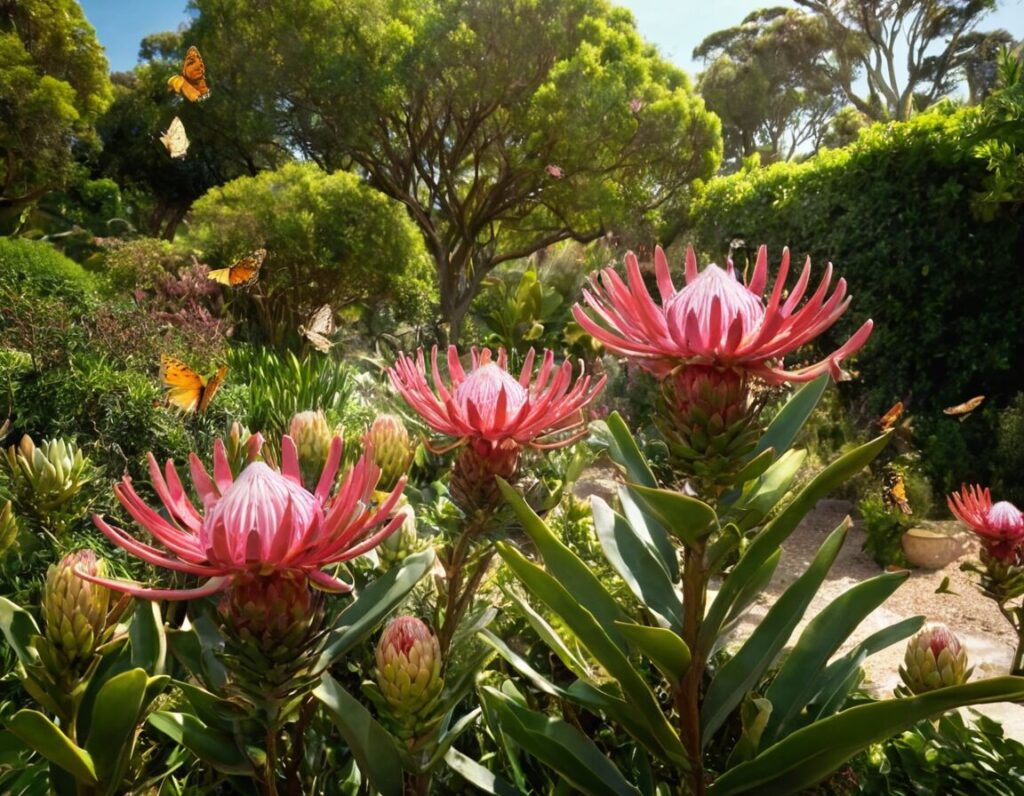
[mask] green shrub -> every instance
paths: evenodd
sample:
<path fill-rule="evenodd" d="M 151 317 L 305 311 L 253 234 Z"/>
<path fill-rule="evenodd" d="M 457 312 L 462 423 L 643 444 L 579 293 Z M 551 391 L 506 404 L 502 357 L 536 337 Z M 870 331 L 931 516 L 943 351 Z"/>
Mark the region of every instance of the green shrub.
<path fill-rule="evenodd" d="M 994 430 L 982 416 L 960 425 L 940 411 L 981 392 L 1001 403 L 1024 388 L 1024 371 L 1015 365 L 1024 359 L 1024 314 L 1012 311 L 1012 298 L 1024 292 L 1024 270 L 1020 267 L 1024 238 L 1023 218 L 1008 207 L 983 218 L 972 212 L 989 176 L 984 159 L 975 155 L 967 138 L 977 111 L 923 113 L 908 122 L 874 125 L 844 150 L 826 150 L 802 163 L 783 163 L 711 180 L 698 192 L 690 220 L 690 231 L 699 247 L 718 259 L 734 239 L 743 239 L 749 249 L 737 258 L 740 266 L 761 242 L 767 243 L 774 261 L 788 244 L 798 266 L 806 254 L 813 256 L 818 274 L 829 259 L 850 285 L 854 304 L 838 326 L 818 344 L 830 349 L 866 317 L 875 319 L 875 332 L 856 363 L 870 410 L 879 414 L 897 399 L 913 395 L 916 426 L 932 481 L 943 490 L 962 480 L 988 481 L 990 474 L 986 440 Z"/>
<path fill-rule="evenodd" d="M 94 278 L 78 264 L 62 255 L 47 243 L 14 238 L 0 238 L 0 293 L 18 293 L 31 297 L 46 297 L 60 299 L 79 304 L 85 303 L 94 293 L 96 287 Z"/>
<path fill-rule="evenodd" d="M 1010 405 L 998 414 L 995 451 L 993 458 L 993 472 L 992 487 L 999 500 L 1008 500 L 1019 506 L 1024 505 L 1024 391 L 1016 395 Z"/>

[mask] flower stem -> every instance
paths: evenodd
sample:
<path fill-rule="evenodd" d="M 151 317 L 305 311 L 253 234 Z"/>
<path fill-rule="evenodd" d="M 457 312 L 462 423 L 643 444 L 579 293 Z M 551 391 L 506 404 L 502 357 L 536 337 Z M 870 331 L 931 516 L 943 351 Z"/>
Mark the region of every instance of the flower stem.
<path fill-rule="evenodd" d="M 472 521 L 458 538 L 448 557 L 446 570 L 447 590 L 445 601 L 444 620 L 437 634 L 441 653 L 445 668 L 447 667 L 448 653 L 456 630 L 462 618 L 471 605 L 474 595 L 488 568 L 494 553 L 492 548 L 480 556 L 472 567 L 470 575 L 464 586 L 463 582 L 473 548 L 473 542 L 486 527 L 486 518 L 477 518 Z"/>
<path fill-rule="evenodd" d="M 705 792 L 704 773 L 702 762 L 702 742 L 700 720 L 700 692 L 705 663 L 697 641 L 704 615 L 706 584 L 706 573 L 704 565 L 704 543 L 694 547 L 686 546 L 684 554 L 683 589 L 683 639 L 691 651 L 691 663 L 677 687 L 675 697 L 676 707 L 679 718 L 680 737 L 690 759 L 690 793 L 696 796 L 703 796 Z"/>

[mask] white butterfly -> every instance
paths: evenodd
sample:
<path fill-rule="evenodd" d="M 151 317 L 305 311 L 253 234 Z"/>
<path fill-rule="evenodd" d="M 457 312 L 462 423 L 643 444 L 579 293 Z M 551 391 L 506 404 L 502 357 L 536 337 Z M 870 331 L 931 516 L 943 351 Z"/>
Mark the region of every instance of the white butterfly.
<path fill-rule="evenodd" d="M 324 304 L 313 312 L 305 325 L 300 325 L 298 329 L 299 333 L 307 338 L 312 345 L 319 351 L 327 353 L 334 344 L 329 338 L 336 330 L 333 310 L 330 305 Z"/>
<path fill-rule="evenodd" d="M 185 129 L 180 119 L 176 116 L 171 122 L 167 130 L 160 136 L 160 140 L 163 144 L 172 158 L 181 158 L 185 156 L 190 143 L 186 135 Z"/>

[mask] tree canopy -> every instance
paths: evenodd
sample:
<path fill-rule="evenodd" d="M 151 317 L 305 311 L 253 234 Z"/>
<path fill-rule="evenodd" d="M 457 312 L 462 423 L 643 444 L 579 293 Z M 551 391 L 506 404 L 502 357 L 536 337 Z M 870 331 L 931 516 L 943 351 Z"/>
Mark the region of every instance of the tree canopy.
<path fill-rule="evenodd" d="M 65 180 L 76 164 L 76 148 L 80 153 L 96 144 L 93 123 L 111 101 L 112 92 L 107 73 L 109 66 L 94 33 L 76 0 L 0 0 L 0 213 L 16 213 Z"/>
<path fill-rule="evenodd" d="M 719 123 L 692 89 L 684 73 L 668 64 L 638 35 L 632 15 L 601 0 L 514 0 L 505 4 L 477 0 L 351 0 L 347 2 L 303 0 L 285 5 L 221 0 L 193 0 L 198 15 L 187 36 L 206 53 L 210 71 L 231 71 L 283 145 L 328 169 L 355 167 L 372 185 L 403 204 L 420 231 L 436 267 L 442 313 L 456 338 L 468 306 L 485 276 L 501 262 L 523 257 L 563 239 L 592 240 L 627 218 L 654 225 L 673 215 L 692 180 L 713 175 L 720 159 Z"/>

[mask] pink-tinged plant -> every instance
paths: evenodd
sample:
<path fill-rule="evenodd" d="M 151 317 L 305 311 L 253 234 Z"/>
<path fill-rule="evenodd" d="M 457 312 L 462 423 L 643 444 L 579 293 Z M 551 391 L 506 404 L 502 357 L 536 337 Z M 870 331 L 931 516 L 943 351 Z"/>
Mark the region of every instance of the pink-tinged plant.
<path fill-rule="evenodd" d="M 976 485 L 970 486 L 963 485 L 959 493 L 954 493 L 946 499 L 953 514 L 970 528 L 980 539 L 988 553 L 1004 562 L 1015 563 L 1024 556 L 1024 514 L 1009 501 L 1000 501 L 993 505 L 990 490 Z"/>
<path fill-rule="evenodd" d="M 832 268 L 829 264 L 820 285 L 801 307 L 810 279 L 809 257 L 791 293 L 782 299 L 791 256 L 786 248 L 778 274 L 766 303 L 765 294 L 769 278 L 766 246 L 760 246 L 752 278 L 746 285 L 736 277 L 731 261 L 725 270 L 712 263 L 700 272 L 692 248 L 687 251 L 685 266 L 685 287 L 676 291 L 662 248 L 655 249 L 655 269 L 661 304 L 655 303 L 644 284 L 635 254 L 626 254 L 626 282 L 610 267 L 591 280 L 591 290 L 584 290 L 584 300 L 594 313 L 596 321 L 578 304 L 572 309 L 578 324 L 609 350 L 632 360 L 662 379 L 683 364 L 727 368 L 758 377 L 769 383 L 809 381 L 828 371 L 837 379 L 843 375 L 839 364 L 863 346 L 870 334 L 873 322 L 868 319 L 848 341 L 820 362 L 793 370 L 786 370 L 782 359 L 830 328 L 849 307 L 845 280 L 840 279 L 829 296 Z"/>
<path fill-rule="evenodd" d="M 194 487 L 202 502 L 202 512 L 192 504 L 171 460 L 163 473 L 151 453 L 148 464 L 154 488 L 169 516 L 167 520 L 137 496 L 127 475 L 113 490 L 128 513 L 165 547 L 165 551 L 143 542 L 94 515 L 94 523 L 114 543 L 143 560 L 160 567 L 209 578 L 197 588 L 178 590 L 150 589 L 131 583 L 78 573 L 90 581 L 145 599 L 184 600 L 212 595 L 251 575 L 301 574 L 320 589 L 347 593 L 351 586 L 325 572 L 321 568 L 365 554 L 400 526 L 404 516 L 394 511 L 405 483 L 404 477 L 376 510 L 370 508 L 380 471 L 367 452 L 344 475 L 336 494 L 330 495 L 342 456 L 342 440 L 335 437 L 315 490 L 304 489 L 296 446 L 290 436 L 282 437 L 280 472 L 261 461 L 253 461 L 234 479 L 222 441 L 215 443 L 212 479 L 195 454 L 190 455 L 189 465 Z M 251 446 L 258 448 L 263 440 L 255 434 Z"/>
<path fill-rule="evenodd" d="M 586 435 L 585 419 L 581 410 L 594 399 L 605 383 L 605 376 L 591 386 L 591 376 L 583 375 L 574 382 L 571 363 L 567 361 L 555 368 L 553 352 L 545 349 L 539 370 L 534 377 L 535 350 L 531 349 L 517 378 L 508 371 L 507 353 L 500 348 L 495 362 L 489 349 L 472 349 L 472 367 L 467 375 L 459 360 L 457 349 L 450 345 L 447 357 L 449 385 L 444 384 L 438 365 L 438 349 L 434 346 L 431 363 L 434 388 L 428 384 L 424 354 L 421 348 L 415 360 L 403 353 L 388 372 L 393 385 L 433 430 L 458 440 L 443 451 L 470 441 L 480 454 L 510 442 L 517 446 L 547 449 L 563 447 Z"/>

